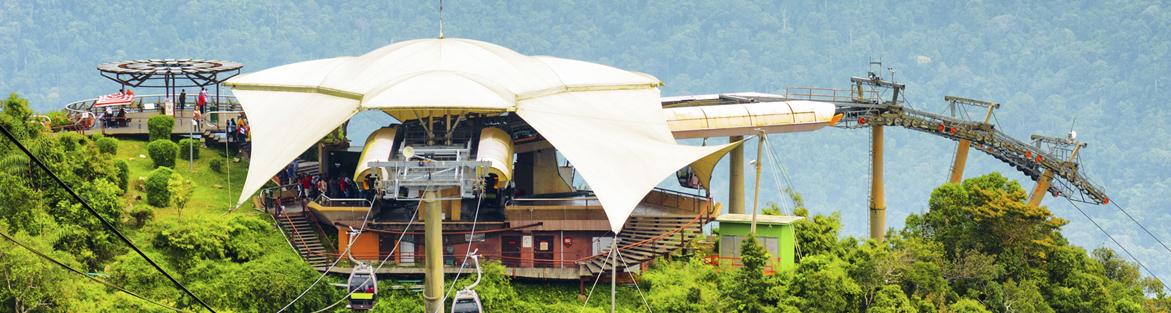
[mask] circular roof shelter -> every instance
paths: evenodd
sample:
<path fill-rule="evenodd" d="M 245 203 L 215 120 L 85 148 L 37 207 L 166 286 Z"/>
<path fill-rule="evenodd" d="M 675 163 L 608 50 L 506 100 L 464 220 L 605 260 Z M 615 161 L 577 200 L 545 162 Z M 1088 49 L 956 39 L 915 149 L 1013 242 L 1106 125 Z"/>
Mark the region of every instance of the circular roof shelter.
<path fill-rule="evenodd" d="M 106 63 L 96 66 L 102 76 L 117 82 L 124 86 L 139 87 L 161 87 L 165 88 L 188 87 L 205 87 L 211 85 L 217 85 L 239 74 L 243 64 L 230 61 L 193 59 L 149 59 Z"/>

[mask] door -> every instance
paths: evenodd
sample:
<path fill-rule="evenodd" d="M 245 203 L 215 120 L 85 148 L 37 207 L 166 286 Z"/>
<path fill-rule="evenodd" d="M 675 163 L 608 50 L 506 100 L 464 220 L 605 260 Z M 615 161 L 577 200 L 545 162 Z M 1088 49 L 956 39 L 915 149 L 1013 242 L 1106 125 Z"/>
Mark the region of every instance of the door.
<path fill-rule="evenodd" d="M 603 252 L 609 251 L 613 242 L 614 238 L 612 237 L 592 237 L 592 255 L 596 255 Z"/>
<path fill-rule="evenodd" d="M 501 254 L 505 259 L 501 261 L 503 265 L 507 267 L 519 267 L 521 254 L 521 236 L 502 236 L 501 247 Z"/>
<path fill-rule="evenodd" d="M 403 239 L 400 243 L 400 264 L 408 266 L 415 264 L 415 259 L 413 239 L 413 235 L 404 235 Z"/>
<path fill-rule="evenodd" d="M 549 268 L 553 267 L 554 254 L 554 249 L 555 245 L 554 236 L 534 236 L 535 243 L 534 248 L 534 259 L 539 260 L 534 263 L 534 267 L 541 268 Z M 541 260 L 549 260 L 547 261 L 539 261 Z"/>

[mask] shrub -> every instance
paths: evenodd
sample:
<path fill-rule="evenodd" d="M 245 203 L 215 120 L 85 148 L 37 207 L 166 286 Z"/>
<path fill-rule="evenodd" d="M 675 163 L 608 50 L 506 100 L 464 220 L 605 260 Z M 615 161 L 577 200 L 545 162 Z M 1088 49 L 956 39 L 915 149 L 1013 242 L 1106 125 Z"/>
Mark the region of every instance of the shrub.
<path fill-rule="evenodd" d="M 149 140 L 152 142 L 162 139 L 169 140 L 175 124 L 175 120 L 173 117 L 166 115 L 156 115 L 149 118 L 148 120 Z"/>
<path fill-rule="evenodd" d="M 217 158 L 209 161 L 209 165 L 212 170 L 218 173 L 223 173 L 224 168 L 225 164 L 225 160 L 223 159 Z"/>
<path fill-rule="evenodd" d="M 200 144 L 196 141 L 192 139 L 181 139 L 178 145 L 179 151 L 178 158 L 189 161 L 193 159 L 198 159 L 199 157 L 200 149 L 199 151 Z"/>
<path fill-rule="evenodd" d="M 129 177 L 129 166 L 128 161 L 119 159 L 114 161 L 114 165 L 118 170 L 118 185 L 124 193 L 128 191 Z"/>
<path fill-rule="evenodd" d="M 65 110 L 59 111 L 52 111 L 46 114 L 50 119 L 50 123 L 51 127 L 59 127 L 68 125 L 72 124 L 72 121 L 64 111 Z"/>
<path fill-rule="evenodd" d="M 147 145 L 147 149 L 150 157 L 156 167 L 174 167 L 176 154 L 178 153 L 178 145 L 168 140 L 156 140 Z"/>
<path fill-rule="evenodd" d="M 99 132 L 91 135 L 90 136 L 92 141 L 96 142 L 101 139 L 106 137 L 103 134 Z"/>
<path fill-rule="evenodd" d="M 80 134 L 73 132 L 62 132 L 56 137 L 61 147 L 63 147 L 65 151 L 73 151 L 77 149 L 80 145 L 84 145 L 84 143 L 87 138 Z"/>
<path fill-rule="evenodd" d="M 151 206 L 147 205 L 136 205 L 131 212 L 132 217 L 134 218 L 135 226 L 136 228 L 140 228 L 144 226 L 147 221 L 152 219 L 154 215 L 154 210 Z"/>
<path fill-rule="evenodd" d="M 148 204 L 157 207 L 166 207 L 170 205 L 171 199 L 171 193 L 169 187 L 169 183 L 171 176 L 174 172 L 168 167 L 160 167 L 150 172 L 145 184 Z"/>
<path fill-rule="evenodd" d="M 116 138 L 104 138 L 96 139 L 95 143 L 101 153 L 108 153 L 116 156 L 119 142 Z"/>

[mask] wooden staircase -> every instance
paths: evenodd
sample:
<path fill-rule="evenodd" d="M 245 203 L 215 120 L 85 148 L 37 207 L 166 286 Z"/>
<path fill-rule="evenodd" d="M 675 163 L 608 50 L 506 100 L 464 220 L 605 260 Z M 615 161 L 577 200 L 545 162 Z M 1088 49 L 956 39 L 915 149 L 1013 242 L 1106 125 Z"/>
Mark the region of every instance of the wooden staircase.
<path fill-rule="evenodd" d="M 692 215 L 656 215 L 652 216 L 631 216 L 628 220 L 619 234 L 617 245 L 619 249 L 618 268 L 622 269 L 648 261 L 660 255 L 665 255 L 681 248 L 693 238 L 702 232 L 700 221 L 691 222 L 697 218 Z M 584 263 L 580 268 L 582 276 L 595 276 L 602 271 L 609 272 L 613 267 L 607 253 Z M 675 231 L 669 235 L 661 237 L 658 236 Z M 633 244 L 637 245 L 626 247 Z"/>
<path fill-rule="evenodd" d="M 289 238 L 290 242 L 302 257 L 313 267 L 324 267 L 330 264 L 329 258 L 324 254 L 326 251 L 323 244 L 318 237 L 311 224 L 312 222 L 301 213 L 282 215 L 280 219 L 280 225 Z M 311 250 L 316 253 L 310 253 Z"/>

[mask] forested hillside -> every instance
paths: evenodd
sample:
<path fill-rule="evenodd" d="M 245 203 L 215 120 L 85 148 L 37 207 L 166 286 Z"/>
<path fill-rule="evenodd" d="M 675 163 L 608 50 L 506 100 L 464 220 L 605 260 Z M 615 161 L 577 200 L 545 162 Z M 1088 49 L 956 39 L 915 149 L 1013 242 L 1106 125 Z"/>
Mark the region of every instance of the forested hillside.
<path fill-rule="evenodd" d="M 1166 243 L 1171 241 L 1171 214 L 1164 201 L 1171 190 L 1171 144 L 1169 107 L 1171 10 L 1166 2 L 1138 1 L 563 1 L 445 1 L 445 35 L 489 41 L 524 53 L 580 59 L 652 74 L 664 81 L 663 95 L 676 95 L 749 91 L 783 93 L 788 86 L 845 87 L 850 76 L 864 76 L 872 59 L 897 70 L 892 79 L 907 84 L 907 98 L 915 108 L 942 112 L 945 94 L 1003 103 L 995 118 L 1000 129 L 1021 139 L 1033 134 L 1062 137 L 1073 127 L 1089 146 L 1082 153 L 1082 169 L 1105 187 L 1109 196 Z M 0 14 L 0 92 L 22 94 L 36 111 L 56 110 L 66 103 L 113 92 L 117 85 L 98 76 L 94 66 L 102 62 L 150 58 L 187 58 L 226 59 L 244 63 L 247 72 L 293 62 L 344 55 L 357 55 L 397 41 L 438 36 L 438 3 L 339 1 L 34 1 L 2 0 Z M 862 236 L 866 231 L 867 131 L 829 129 L 812 133 L 770 136 L 809 208 L 816 213 L 842 212 L 844 235 Z M 904 130 L 887 131 L 886 177 L 889 226 L 900 230 L 909 214 L 927 212 L 930 191 L 946 180 L 955 142 Z M 1171 278 L 1171 253 L 1112 206 L 1079 205 L 1160 277 Z M 1119 248 L 1062 198 L 1049 198 L 1043 203 L 1067 221 L 1063 233 L 1075 246 Z M 998 170 L 1030 190 L 1033 182 L 991 158 L 974 152 L 967 178 Z M 715 194 L 725 200 L 727 175 L 717 175 Z M 765 201 L 781 201 L 779 194 L 769 192 Z M 379 118 L 364 117 L 364 130 Z M 782 188 L 766 178 L 766 190 Z"/>

